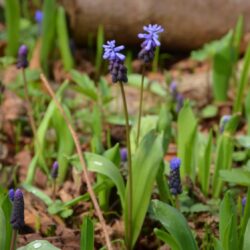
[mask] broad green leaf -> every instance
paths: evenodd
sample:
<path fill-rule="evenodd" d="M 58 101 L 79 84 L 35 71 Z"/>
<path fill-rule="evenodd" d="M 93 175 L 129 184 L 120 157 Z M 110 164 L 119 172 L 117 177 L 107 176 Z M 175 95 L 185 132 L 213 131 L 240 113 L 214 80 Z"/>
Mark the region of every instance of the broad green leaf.
<path fill-rule="evenodd" d="M 111 161 L 118 167 L 120 164 L 121 157 L 120 156 L 120 150 L 118 142 L 116 145 L 111 148 L 107 150 L 103 153 L 103 157 L 104 156 Z"/>
<path fill-rule="evenodd" d="M 247 133 L 250 137 L 250 91 L 248 91 L 248 93 L 245 99 L 245 114 L 247 121 Z"/>
<path fill-rule="evenodd" d="M 228 182 L 233 183 L 244 186 L 250 186 L 250 173 L 248 170 L 238 169 L 232 169 L 230 170 L 220 170 L 220 176 L 223 180 Z"/>
<path fill-rule="evenodd" d="M 246 86 L 249 79 L 250 69 L 250 43 L 245 54 L 243 64 L 243 68 L 240 77 L 239 84 L 237 88 L 236 98 L 235 99 L 233 109 L 234 113 L 241 112 L 242 112 L 242 103 L 244 99 L 244 94 L 245 86 Z"/>
<path fill-rule="evenodd" d="M 162 240 L 164 242 L 170 247 L 171 247 L 172 250 L 177 250 L 181 249 L 179 245 L 171 235 L 164 231 L 157 228 L 156 229 L 155 227 L 154 232 L 158 239 Z"/>
<path fill-rule="evenodd" d="M 157 200 L 153 200 L 151 203 L 152 207 L 152 217 L 161 223 L 163 226 L 172 237 L 176 244 L 178 244 L 179 250 L 198 250 L 198 248 L 192 233 L 188 225 L 186 220 L 182 214 L 175 208 L 169 205 Z"/>
<path fill-rule="evenodd" d="M 4 246 L 6 246 L 6 224 L 9 224 L 6 220 L 4 213 L 1 207 L 0 208 L 0 226 L 1 230 L 0 239 L 0 249 L 7 249 L 9 248 Z"/>
<path fill-rule="evenodd" d="M 216 52 L 213 58 L 212 74 L 213 90 L 214 97 L 216 101 L 226 101 L 227 99 L 227 93 L 229 84 L 229 80 L 231 76 L 232 72 L 233 63 L 232 50 L 232 36 L 233 34 L 231 30 L 227 35 L 227 40 L 222 44 L 221 45 Z"/>
<path fill-rule="evenodd" d="M 80 246 L 80 250 L 94 250 L 94 226 L 92 221 L 89 216 L 85 216 L 83 219 L 83 222 L 81 228 L 81 235 Z"/>
<path fill-rule="evenodd" d="M 179 113 L 177 123 L 177 137 L 178 153 L 178 157 L 180 157 L 182 161 L 181 174 L 182 178 L 187 175 L 188 175 L 192 178 L 194 178 L 195 171 L 194 160 L 194 154 L 195 142 L 197 123 L 196 119 L 192 110 L 190 106 L 189 102 L 185 102 L 184 106 L 183 107 Z"/>
<path fill-rule="evenodd" d="M 39 189 L 31 185 L 27 184 L 24 183 L 22 186 L 25 190 L 31 193 L 36 196 L 40 199 L 48 206 L 50 206 L 53 202 L 49 196 Z"/>
<path fill-rule="evenodd" d="M 17 250 L 60 250 L 60 249 L 52 245 L 52 244 L 45 240 L 36 240 L 29 243 L 29 244 L 23 247 L 18 248 Z"/>
<path fill-rule="evenodd" d="M 237 224 L 237 218 L 236 207 L 235 205 L 232 197 L 230 191 L 228 191 L 225 195 L 220 206 L 220 212 L 219 217 L 220 215 L 219 228 L 220 238 L 224 250 L 233 250 L 238 249 L 238 245 Z"/>
<path fill-rule="evenodd" d="M 0 240 L 0 246 L 3 245 L 3 242 L 4 240 L 5 248 L 0 248 L 1 249 L 10 249 L 11 240 L 12 234 L 12 227 L 10 223 L 9 224 L 11 217 L 12 205 L 7 194 L 3 193 L 0 196 L 0 205 L 1 211 L 4 213 L 1 215 L 0 222 L 1 226 L 0 227 L 2 231 L 1 234 L 3 234 L 2 238 Z"/>
<path fill-rule="evenodd" d="M 4 1 L 4 11 L 6 23 L 7 38 L 7 42 L 6 55 L 9 56 L 16 56 L 18 50 L 19 42 L 19 37 L 20 31 L 19 33 L 20 23 L 20 4 L 18 1 L 14 0 L 7 0 L 9 1 Z"/>
<path fill-rule="evenodd" d="M 125 193 L 125 187 L 123 179 L 120 173 L 118 168 L 115 166 L 113 162 L 102 156 L 92 153 L 85 153 L 85 157 L 88 170 L 91 171 L 96 172 L 105 176 L 112 180 L 112 181 L 116 186 L 118 194 L 120 198 L 122 207 L 124 207 Z"/>
<path fill-rule="evenodd" d="M 94 83 L 89 77 L 87 74 L 82 74 L 75 70 L 71 70 L 70 73 L 72 79 L 78 86 L 77 90 L 82 93 L 87 97 L 88 97 L 93 100 L 96 101 L 98 100 L 98 93 Z"/>
<path fill-rule="evenodd" d="M 241 146 L 247 149 L 250 149 L 250 138 L 249 134 L 248 136 L 239 135 L 241 136 L 236 137 L 237 143 Z"/>
<path fill-rule="evenodd" d="M 250 248 L 250 236 L 249 238 L 250 232 L 250 220 L 248 220 L 248 221 L 245 232 L 244 237 L 244 239 L 243 250 L 249 250 Z"/>
<path fill-rule="evenodd" d="M 202 110 L 201 114 L 202 118 L 211 118 L 215 117 L 218 113 L 218 107 L 214 105 L 209 105 L 207 106 L 203 109 Z"/>
<path fill-rule="evenodd" d="M 58 38 L 58 43 L 61 55 L 64 68 L 64 69 L 68 71 L 68 70 L 72 69 L 74 65 L 74 61 L 71 53 L 69 40 L 67 26 L 66 17 L 65 12 L 63 7 L 59 6 L 58 8 L 57 15 L 56 26 Z"/>
<path fill-rule="evenodd" d="M 138 237 L 148 208 L 153 187 L 159 168 L 163 158 L 162 135 L 158 135 L 155 130 L 151 130 L 142 140 L 132 159 L 132 187 L 133 185 L 132 202 L 132 246 L 134 245 Z M 126 241 L 127 239 L 128 233 L 127 231 L 129 226 L 128 215 L 128 185 L 126 188 L 126 195 L 124 215 L 125 221 Z"/>
<path fill-rule="evenodd" d="M 69 165 L 67 158 L 64 156 L 69 156 L 73 153 L 74 147 L 74 142 L 72 136 L 68 127 L 63 117 L 58 109 L 55 109 L 55 110 L 52 117 L 51 116 L 51 121 L 52 125 L 55 129 L 56 134 L 57 138 L 57 143 L 56 147 L 57 153 L 57 159 L 59 166 L 58 176 L 57 180 L 59 184 L 62 184 L 67 174 L 67 172 Z M 71 122 L 72 118 L 70 112 L 66 106 L 62 105 L 64 110 L 67 115 L 68 118 Z"/>
<path fill-rule="evenodd" d="M 40 57 L 42 66 L 45 71 L 48 71 L 48 58 L 53 46 L 53 44 L 55 41 L 55 37 L 56 19 L 57 5 L 55 0 L 45 0 L 43 3 L 43 11 L 42 32 L 41 53 Z"/>

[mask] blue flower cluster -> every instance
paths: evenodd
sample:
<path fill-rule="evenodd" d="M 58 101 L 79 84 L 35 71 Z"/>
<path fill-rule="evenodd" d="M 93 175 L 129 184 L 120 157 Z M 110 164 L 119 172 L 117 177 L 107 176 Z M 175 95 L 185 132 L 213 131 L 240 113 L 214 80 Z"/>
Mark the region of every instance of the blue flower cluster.
<path fill-rule="evenodd" d="M 113 41 L 107 41 L 107 45 L 103 45 L 104 51 L 103 59 L 109 60 L 109 70 L 112 76 L 112 82 L 115 83 L 119 81 L 120 82 L 127 82 L 127 69 L 124 64 L 125 57 L 126 56 L 119 52 L 125 48 L 123 45 L 119 46 L 116 47 L 116 43 L 115 40 L 111 40 Z"/>
<path fill-rule="evenodd" d="M 174 80 L 170 85 L 169 87 L 170 93 L 173 99 L 176 103 L 176 112 L 178 113 L 183 106 L 184 100 L 184 98 L 182 94 L 178 92 L 177 85 L 177 84 Z"/>
<path fill-rule="evenodd" d="M 138 55 L 139 59 L 143 60 L 146 64 L 147 63 L 153 60 L 154 56 L 154 52 L 156 47 L 161 45 L 160 44 L 159 37 L 159 33 L 163 32 L 164 30 L 161 26 L 156 24 L 154 25 L 153 25 L 149 24 L 151 25 L 145 26 L 143 27 L 144 31 L 148 32 L 146 33 L 139 33 L 138 36 L 140 39 L 144 39 L 144 40 L 141 45 L 142 48 Z"/>
<path fill-rule="evenodd" d="M 180 176 L 180 170 L 181 160 L 179 158 L 175 157 L 170 161 L 170 167 L 169 184 L 171 194 L 175 195 L 175 196 L 182 193 L 182 188 Z"/>
<path fill-rule="evenodd" d="M 51 173 L 52 180 L 53 178 L 54 180 L 58 177 L 58 173 L 59 165 L 57 161 L 55 161 L 52 166 Z"/>
<path fill-rule="evenodd" d="M 116 47 L 116 40 L 107 41 L 107 44 L 103 45 L 104 50 L 103 59 L 108 60 L 110 64 L 109 65 L 109 70 L 112 76 L 112 82 L 127 82 L 127 69 L 124 65 L 125 57 L 121 52 L 125 47 L 122 45 Z M 138 36 L 140 39 L 144 39 L 141 45 L 142 48 L 138 56 L 141 59 L 146 63 L 151 62 L 154 57 L 154 52 L 156 47 L 161 45 L 159 39 L 159 34 L 165 30 L 161 26 L 156 24 L 152 25 L 142 27 L 148 33 L 139 33 Z"/>
<path fill-rule="evenodd" d="M 26 45 L 21 45 L 19 48 L 18 55 L 17 64 L 17 68 L 20 69 L 20 68 L 24 68 L 28 67 L 28 63 L 29 64 L 27 59 L 28 53 L 28 49 Z"/>
<path fill-rule="evenodd" d="M 22 190 L 18 189 L 14 192 L 13 192 L 14 190 L 10 192 L 9 191 L 9 196 L 13 203 L 13 207 L 11 217 L 11 221 L 10 221 L 13 228 L 13 229 L 18 230 L 19 230 L 25 225 L 24 218 L 24 202 Z M 13 195 L 14 193 L 14 197 L 13 199 Z"/>

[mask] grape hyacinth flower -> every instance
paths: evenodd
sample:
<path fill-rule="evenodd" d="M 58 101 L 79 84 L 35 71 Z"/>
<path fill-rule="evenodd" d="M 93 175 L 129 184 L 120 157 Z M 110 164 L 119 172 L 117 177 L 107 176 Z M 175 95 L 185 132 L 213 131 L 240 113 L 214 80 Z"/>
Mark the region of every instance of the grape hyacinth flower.
<path fill-rule="evenodd" d="M 176 81 L 172 81 L 169 87 L 170 93 L 173 99 L 176 100 L 178 93 L 177 85 Z"/>
<path fill-rule="evenodd" d="M 21 190 L 19 189 L 17 189 L 15 193 L 14 198 L 13 207 L 11 217 L 11 224 L 14 230 L 19 230 L 25 225 L 24 220 L 24 203 L 23 194 Z"/>
<path fill-rule="evenodd" d="M 177 195 L 182 193 L 182 188 L 180 176 L 180 170 L 181 160 L 179 158 L 175 157 L 170 161 L 170 168 L 169 185 L 171 194 L 176 196 Z"/>
<path fill-rule="evenodd" d="M 21 69 L 27 68 L 29 64 L 27 59 L 28 53 L 28 49 L 26 45 L 21 45 L 19 48 L 18 55 L 17 64 L 17 68 L 19 69 L 23 68 Z"/>
<path fill-rule="evenodd" d="M 38 9 L 35 13 L 34 17 L 35 21 L 39 24 L 41 24 L 43 19 L 43 12 L 39 10 Z"/>
<path fill-rule="evenodd" d="M 121 148 L 120 150 L 120 154 L 121 160 L 122 162 L 126 162 L 127 160 L 127 148 L 123 147 L 125 148 Z"/>
<path fill-rule="evenodd" d="M 176 101 L 176 112 L 178 113 L 181 109 L 183 107 L 184 99 L 183 95 L 181 94 L 177 94 Z"/>
<path fill-rule="evenodd" d="M 8 193 L 10 201 L 13 202 L 14 202 L 14 199 L 15 193 L 14 189 L 10 189 Z"/>
<path fill-rule="evenodd" d="M 223 133 L 226 125 L 228 123 L 232 116 L 230 115 L 225 115 L 221 118 L 220 125 L 220 133 Z"/>
<path fill-rule="evenodd" d="M 51 175 L 52 179 L 54 179 L 55 180 L 58 176 L 58 171 L 59 165 L 57 161 L 55 161 L 52 166 Z"/>
<path fill-rule="evenodd" d="M 138 34 L 138 38 L 142 39 L 146 39 L 142 42 L 141 46 L 142 48 L 138 55 L 139 59 L 143 60 L 146 63 L 148 63 L 153 60 L 154 56 L 155 48 L 160 45 L 159 37 L 159 33 L 163 32 L 165 30 L 159 25 L 155 24 L 153 25 L 149 24 L 148 26 L 144 26 L 142 29 L 148 33 L 140 33 Z"/>
<path fill-rule="evenodd" d="M 123 45 L 119 46 L 116 47 L 116 41 L 114 40 L 110 41 L 107 41 L 107 45 L 103 45 L 104 50 L 103 59 L 108 60 L 109 62 L 109 69 L 110 73 L 112 76 L 112 81 L 113 83 L 120 82 L 126 82 L 128 81 L 127 76 L 127 69 L 124 64 L 125 56 L 119 52 L 125 48 Z"/>

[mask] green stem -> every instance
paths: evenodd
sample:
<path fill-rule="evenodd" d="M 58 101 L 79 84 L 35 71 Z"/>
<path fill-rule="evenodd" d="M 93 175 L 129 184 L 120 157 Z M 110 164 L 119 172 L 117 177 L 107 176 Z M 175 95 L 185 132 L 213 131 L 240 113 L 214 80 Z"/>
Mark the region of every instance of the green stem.
<path fill-rule="evenodd" d="M 53 188 L 52 193 L 52 200 L 55 201 L 56 195 L 56 180 L 53 180 L 52 186 L 53 184 L 52 190 Z"/>
<path fill-rule="evenodd" d="M 133 190 L 132 181 L 133 183 L 132 174 L 132 169 L 131 150 L 130 137 L 129 130 L 130 132 L 129 121 L 129 117 L 128 112 L 126 98 L 123 83 L 121 82 L 119 82 L 120 87 L 122 95 L 124 110 L 125 117 L 126 123 L 126 138 L 127 142 L 128 158 L 128 219 L 127 238 L 127 248 L 130 249 L 132 248 L 131 243 L 132 245 L 132 227 L 133 229 L 132 220 L 132 212 Z"/>
<path fill-rule="evenodd" d="M 139 110 L 139 114 L 137 126 L 137 132 L 136 143 L 136 147 L 138 147 L 140 135 L 141 119 L 142 114 L 143 100 L 143 92 L 144 86 L 145 70 L 145 66 L 143 63 L 142 74 L 141 84 L 140 93 L 140 99 Z"/>
<path fill-rule="evenodd" d="M 15 250 L 16 249 L 15 245 L 16 246 L 17 232 L 17 230 L 13 229 L 12 237 L 11 242 L 10 250 Z"/>

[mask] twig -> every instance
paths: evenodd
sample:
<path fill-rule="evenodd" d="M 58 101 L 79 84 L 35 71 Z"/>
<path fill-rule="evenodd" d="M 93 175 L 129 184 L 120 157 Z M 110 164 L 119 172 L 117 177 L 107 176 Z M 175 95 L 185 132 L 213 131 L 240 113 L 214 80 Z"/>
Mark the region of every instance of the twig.
<path fill-rule="evenodd" d="M 57 107 L 63 116 L 73 138 L 80 161 L 81 165 L 82 165 L 84 178 L 86 182 L 88 192 L 92 201 L 98 217 L 100 222 L 102 226 L 105 237 L 106 245 L 107 243 L 107 248 L 108 250 L 112 250 L 111 242 L 108 233 L 107 228 L 102 212 L 100 208 L 95 194 L 92 187 L 91 182 L 89 178 L 88 173 L 84 159 L 82 155 L 80 144 L 78 137 L 73 127 L 64 110 L 61 105 L 57 99 L 55 94 L 48 82 L 46 78 L 42 73 L 40 77 L 43 83 L 50 95 L 54 101 Z"/>

